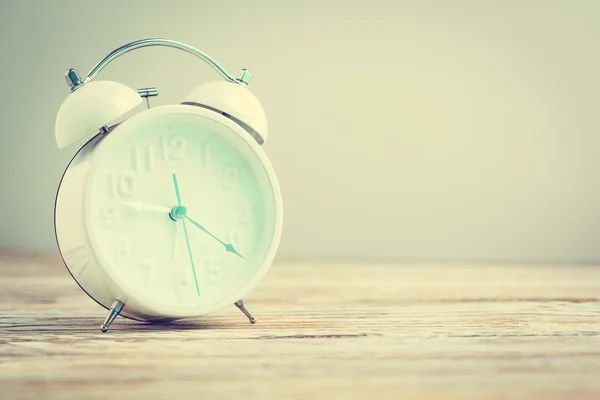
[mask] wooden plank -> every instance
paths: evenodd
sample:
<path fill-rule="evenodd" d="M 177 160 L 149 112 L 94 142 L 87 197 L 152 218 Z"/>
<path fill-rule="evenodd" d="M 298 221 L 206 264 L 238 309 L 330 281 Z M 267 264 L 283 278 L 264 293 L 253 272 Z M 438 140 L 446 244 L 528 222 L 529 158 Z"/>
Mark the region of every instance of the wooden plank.
<path fill-rule="evenodd" d="M 105 312 L 76 286 L 56 255 L 34 255 L 2 252 L 0 262 L 0 399 L 118 398 L 320 399 L 399 398 L 488 399 L 563 398 L 600 399 L 600 269 L 592 266 L 553 266 L 403 265 L 372 263 L 333 263 L 277 262 L 248 300 L 260 320 L 251 326 L 235 307 L 202 318 L 165 325 L 144 324 L 119 318 L 105 335 L 98 329 Z"/>

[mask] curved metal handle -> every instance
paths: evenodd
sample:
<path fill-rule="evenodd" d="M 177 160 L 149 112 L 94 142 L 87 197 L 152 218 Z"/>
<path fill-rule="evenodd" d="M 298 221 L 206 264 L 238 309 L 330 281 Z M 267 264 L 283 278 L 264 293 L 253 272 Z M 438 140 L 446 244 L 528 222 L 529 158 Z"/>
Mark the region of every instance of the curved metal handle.
<path fill-rule="evenodd" d="M 189 45 L 179 42 L 171 40 L 159 38 L 150 38 L 136 41 L 126 44 L 114 50 L 103 59 L 91 70 L 83 81 L 73 82 L 72 91 L 93 79 L 102 69 L 115 59 L 126 53 L 139 48 L 151 46 L 162 46 L 171 47 L 183 50 L 202 59 L 215 69 L 228 81 L 242 85 L 247 85 L 251 74 L 246 70 L 241 79 L 234 78 L 222 67 L 213 59 L 205 53 Z M 67 79 L 69 73 L 70 69 L 67 73 Z"/>

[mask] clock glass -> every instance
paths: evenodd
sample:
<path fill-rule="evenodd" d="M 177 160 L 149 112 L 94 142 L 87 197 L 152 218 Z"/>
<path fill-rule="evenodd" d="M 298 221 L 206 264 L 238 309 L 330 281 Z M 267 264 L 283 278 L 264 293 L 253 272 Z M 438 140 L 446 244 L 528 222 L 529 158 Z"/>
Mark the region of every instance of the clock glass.
<path fill-rule="evenodd" d="M 212 111 L 189 105 L 159 107 L 144 111 L 119 125 L 100 142 L 93 156 L 84 196 L 84 224 L 92 252 L 109 279 L 125 299 L 134 299 L 152 312 L 186 316 L 209 312 L 240 299 L 255 285 L 271 263 L 278 244 L 281 228 L 281 199 L 275 174 L 263 151 L 249 134 L 232 121 Z"/>

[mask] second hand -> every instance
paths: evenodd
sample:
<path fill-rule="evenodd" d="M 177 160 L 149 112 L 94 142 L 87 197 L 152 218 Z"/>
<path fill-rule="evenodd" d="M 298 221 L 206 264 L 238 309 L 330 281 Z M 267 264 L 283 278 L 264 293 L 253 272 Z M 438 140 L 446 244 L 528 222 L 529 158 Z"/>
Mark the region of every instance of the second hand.
<path fill-rule="evenodd" d="M 191 264 L 193 274 L 198 296 L 200 296 L 200 292 L 195 269 L 191 247 L 187 230 L 185 218 L 186 212 L 186 208 L 182 206 L 181 198 L 178 185 L 177 178 L 175 173 L 173 173 L 172 176 L 177 198 L 178 206 L 174 208 L 175 214 L 176 219 L 171 216 L 177 224 L 177 220 L 180 219 L 183 225 L 185 237 Z"/>

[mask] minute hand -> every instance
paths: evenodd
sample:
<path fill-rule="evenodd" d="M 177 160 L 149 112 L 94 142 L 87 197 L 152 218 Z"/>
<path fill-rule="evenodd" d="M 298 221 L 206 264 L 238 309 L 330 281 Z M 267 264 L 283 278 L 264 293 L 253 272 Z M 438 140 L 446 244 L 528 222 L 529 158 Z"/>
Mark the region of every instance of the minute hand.
<path fill-rule="evenodd" d="M 222 245 L 224 246 L 226 251 L 229 252 L 236 254 L 236 255 L 245 260 L 245 259 L 241 254 L 236 251 L 232 244 L 228 243 L 226 243 L 217 237 L 200 224 L 187 216 L 184 217 L 188 220 L 195 226 L 206 233 Z"/>

